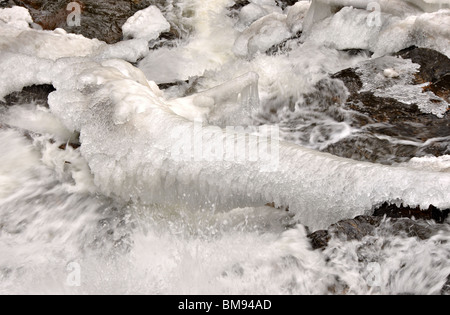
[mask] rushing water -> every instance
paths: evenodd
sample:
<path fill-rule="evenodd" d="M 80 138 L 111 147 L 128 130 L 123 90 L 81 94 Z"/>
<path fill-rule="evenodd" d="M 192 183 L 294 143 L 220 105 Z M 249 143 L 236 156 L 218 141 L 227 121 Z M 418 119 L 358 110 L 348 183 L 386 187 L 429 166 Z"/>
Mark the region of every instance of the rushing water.
<path fill-rule="evenodd" d="M 305 2 L 283 9 L 270 0 L 256 0 L 238 13 L 230 12 L 233 0 L 144 2 L 133 11 L 155 3 L 179 37 L 170 43 L 153 39 L 149 46 L 160 48 L 148 51 L 148 38 L 136 38 L 111 45 L 58 31 L 30 30 L 31 19 L 22 11 L 0 11 L 0 97 L 34 84 L 52 84 L 56 89 L 45 102 L 19 99 L 0 108 L 0 137 L 2 161 L 0 165 L 0 293 L 205 294 L 439 294 L 450 272 L 450 232 L 448 223 L 440 225 L 430 222 L 435 232 L 426 241 L 393 232 L 389 219 L 373 235 L 356 242 L 335 237 L 324 251 L 313 250 L 308 237 L 309 229 L 325 228 L 338 220 L 369 212 L 385 201 L 427 207 L 431 204 L 450 209 L 448 190 L 450 183 L 448 156 L 419 158 L 395 167 L 345 160 L 312 150 L 322 150 L 358 133 L 364 139 L 365 133 L 354 126 L 355 113 L 336 104 L 336 98 L 345 99 L 348 93 L 344 85 L 329 75 L 357 65 L 372 84 L 364 87 L 403 100 L 418 92 L 407 87 L 415 67 L 408 62 L 389 60 L 401 77 L 395 90 L 383 91 L 386 76 L 373 81 L 364 67 L 374 58 L 415 44 L 430 47 L 448 55 L 448 32 L 449 10 L 427 13 L 400 0 L 397 7 L 383 7 L 379 28 L 367 24 L 371 11 L 346 8 L 322 21 L 304 21 L 311 3 Z M 248 126 L 255 137 L 262 139 L 260 124 L 281 126 L 278 170 L 262 172 L 259 162 L 172 160 L 169 154 L 179 138 L 199 126 L 210 132 L 228 126 Z M 421 110 L 440 116 L 441 111 L 423 100 Z M 386 154 L 378 161 L 393 165 L 400 159 Z M 370 50 L 376 54 L 349 54 L 346 49 Z M 287 211 L 263 205 L 271 202 L 291 208 Z M 264 51 L 283 43 L 277 54 Z M 87 16 L 94 4 L 84 0 Z M 401 144 L 402 137 L 385 140 Z M 205 145 L 214 143 L 214 135 L 206 140 Z M 117 58 L 134 63 L 141 71 Z M 161 91 L 154 82 L 168 88 Z"/>

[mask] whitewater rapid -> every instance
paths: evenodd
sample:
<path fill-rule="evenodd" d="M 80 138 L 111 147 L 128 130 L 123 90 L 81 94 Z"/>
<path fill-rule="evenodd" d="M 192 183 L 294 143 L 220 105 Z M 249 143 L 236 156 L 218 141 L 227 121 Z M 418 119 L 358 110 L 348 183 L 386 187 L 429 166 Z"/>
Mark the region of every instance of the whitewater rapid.
<path fill-rule="evenodd" d="M 0 19 L 0 98 L 34 84 L 52 84 L 56 90 L 48 96 L 49 109 L 30 104 L 2 108 L 0 120 L 4 162 L 0 167 L 0 292 L 129 293 L 182 293 L 186 294 L 279 293 L 323 294 L 343 283 L 349 293 L 437 293 L 450 272 L 447 229 L 427 241 L 407 240 L 396 235 L 348 243 L 335 240 L 325 252 L 312 251 L 305 226 L 313 230 L 324 228 L 342 219 L 369 213 L 385 202 L 428 208 L 431 204 L 442 209 L 450 208 L 450 178 L 447 169 L 438 166 L 442 159 L 433 160 L 419 169 L 413 165 L 386 166 L 343 159 L 284 141 L 280 137 L 250 126 L 254 115 L 288 99 L 313 91 L 316 83 L 332 73 L 367 60 L 368 56 L 346 57 L 337 50 L 352 48 L 368 49 L 380 55 L 408 47 L 417 32 L 425 31 L 442 38 L 429 46 L 448 55 L 447 28 L 425 22 L 442 17 L 444 24 L 448 20 L 449 10 L 427 13 L 415 11 L 402 17 L 385 13 L 384 35 L 399 36 L 399 27 L 407 35 L 393 47 L 387 39 L 370 30 L 359 37 L 349 31 L 344 39 L 327 31 L 350 19 L 354 25 L 344 26 L 361 30 L 370 12 L 347 7 L 323 21 L 315 21 L 309 40 L 291 44 L 291 53 L 271 56 L 262 52 L 292 37 L 304 27 L 298 22 L 307 16 L 309 4 L 304 1 L 285 13 L 271 1 L 253 1 L 264 13 L 259 17 L 250 7 L 235 20 L 227 14 L 230 1 L 180 3 L 196 13 L 185 27 L 193 29 L 191 37 L 175 46 L 149 51 L 147 42 L 166 29 L 173 16 L 153 8 L 129 20 L 126 29 L 130 39 L 113 45 L 56 30 L 52 32 L 30 29 L 31 17 L 22 9 L 16 8 L 0 12 L 7 18 Z M 250 160 L 248 151 L 240 161 L 236 155 L 226 158 L 227 149 L 219 150 L 231 138 L 231 142 L 270 148 L 269 159 Z M 368 242 L 374 242 L 372 260 L 381 267 L 378 286 L 367 286 L 368 263 L 348 253 Z M 200 87 L 188 96 L 179 85 L 163 92 L 156 84 L 187 80 L 201 75 Z M 75 262 L 81 269 L 83 286 L 67 285 L 68 264 Z M 147 18 L 158 17 L 153 30 L 140 37 L 139 18 Z M 80 149 L 59 150 L 60 146 L 75 139 L 81 143 Z M 289 207 L 289 213 L 265 206 Z M 416 36 L 421 45 L 428 43 L 423 36 Z M 227 126 L 248 127 L 228 130 Z M 439 266 L 429 275 L 430 266 Z M 417 28 L 423 22 L 428 28 Z"/>

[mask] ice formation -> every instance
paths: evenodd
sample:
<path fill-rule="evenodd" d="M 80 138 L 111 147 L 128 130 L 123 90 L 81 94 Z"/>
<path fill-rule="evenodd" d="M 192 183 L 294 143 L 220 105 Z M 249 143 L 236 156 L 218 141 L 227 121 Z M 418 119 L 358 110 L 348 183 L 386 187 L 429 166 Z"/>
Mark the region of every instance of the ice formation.
<path fill-rule="evenodd" d="M 277 6 L 274 0 L 253 0 L 249 4 L 242 8 L 239 14 L 239 28 L 245 28 L 257 20 L 263 17 L 272 13 L 282 13 L 281 8 Z"/>
<path fill-rule="evenodd" d="M 9 8 L 0 10 L 0 21 L 10 26 L 20 29 L 27 29 L 33 22 L 30 14 L 28 10 L 24 8 L 15 6 L 17 7 Z"/>
<path fill-rule="evenodd" d="M 259 52 L 263 53 L 273 46 L 291 37 L 292 35 L 286 23 L 287 19 L 286 15 L 275 13 L 273 13 L 258 20 L 245 30 L 237 39 L 234 45 L 233 51 L 235 55 L 240 57 L 253 56 Z"/>
<path fill-rule="evenodd" d="M 405 104 L 416 104 L 423 113 L 431 113 L 441 118 L 443 118 L 450 105 L 443 99 L 430 92 L 423 92 L 424 85 L 414 85 L 414 74 L 419 71 L 420 65 L 412 63 L 411 60 L 405 60 L 397 57 L 385 56 L 371 61 L 371 62 L 362 62 L 356 72 L 360 75 L 363 83 L 363 87 L 362 91 L 373 91 L 375 96 L 386 97 L 391 97 Z"/>
<path fill-rule="evenodd" d="M 358 9 L 368 10 L 378 12 L 382 12 L 402 16 L 422 12 L 432 12 L 447 8 L 450 6 L 447 0 L 380 0 L 376 1 L 362 0 L 313 0 L 311 9 L 308 13 L 305 23 L 306 23 L 305 31 L 308 33 L 313 25 L 331 16 L 343 7 L 352 7 Z"/>
<path fill-rule="evenodd" d="M 130 17 L 122 27 L 124 37 L 127 38 L 144 39 L 148 41 L 157 39 L 162 32 L 166 32 L 170 30 L 170 25 L 161 12 L 156 6 L 151 6 L 141 11 L 138 11 L 134 16 Z"/>
<path fill-rule="evenodd" d="M 304 26 L 303 38 L 330 45 L 338 49 L 365 49 L 375 52 L 375 56 L 380 56 L 398 51 L 413 45 L 433 48 L 449 56 L 449 44 L 448 28 L 441 26 L 448 24 L 449 11 L 444 9 L 449 7 L 449 3 L 429 4 L 425 1 L 416 1 L 417 3 L 404 2 L 380 1 L 379 6 L 371 9 L 366 6 L 376 2 L 358 1 L 354 7 L 346 6 L 333 15 L 329 1 L 318 1 L 314 2 L 305 19 Z M 335 1 L 343 5 L 347 5 L 353 1 Z M 424 2 L 423 10 L 418 10 L 416 5 Z M 429 13 L 424 14 L 424 10 Z"/>

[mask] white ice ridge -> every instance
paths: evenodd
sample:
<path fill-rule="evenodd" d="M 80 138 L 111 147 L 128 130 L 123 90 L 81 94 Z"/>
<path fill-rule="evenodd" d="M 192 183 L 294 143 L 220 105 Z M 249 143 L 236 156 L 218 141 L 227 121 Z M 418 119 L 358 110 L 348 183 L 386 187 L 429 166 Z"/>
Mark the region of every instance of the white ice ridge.
<path fill-rule="evenodd" d="M 405 167 L 391 167 L 353 161 L 306 149 L 293 144 L 281 142 L 277 148 L 279 153 L 278 168 L 268 169 L 266 160 L 226 159 L 216 153 L 216 159 L 179 159 L 175 151 L 181 139 L 194 141 L 200 135 L 203 146 L 193 148 L 199 156 L 211 157 L 211 150 L 231 138 L 233 143 L 255 139 L 259 146 L 268 145 L 266 137 L 250 134 L 244 130 L 225 131 L 217 126 L 204 126 L 198 134 L 198 123 L 176 114 L 173 109 L 173 102 L 168 102 L 155 83 L 149 82 L 140 70 L 121 60 L 102 60 L 98 54 L 86 57 L 49 59 L 35 55 L 45 55 L 36 45 L 34 57 L 30 56 L 32 47 L 17 42 L 18 38 L 2 36 L 3 52 L 0 60 L 1 80 L 9 86 L 1 89 L 0 97 L 31 83 L 51 83 L 57 89 L 49 97 L 50 111 L 58 117 L 68 130 L 80 132 L 81 152 L 88 163 L 98 188 L 104 194 L 125 200 L 164 204 L 182 203 L 197 207 L 225 209 L 265 204 L 271 202 L 281 206 L 289 206 L 302 222 L 314 229 L 327 227 L 334 222 L 370 211 L 377 205 L 388 201 L 426 208 L 431 204 L 443 209 L 450 208 L 450 177 L 448 173 L 419 170 Z M 237 94 L 245 94 L 255 98 L 258 94 L 244 91 L 255 86 L 256 75 L 251 74 L 203 94 L 192 104 L 199 107 L 228 101 L 227 91 L 237 99 Z M 33 39 L 36 43 L 53 33 L 35 31 Z M 66 34 L 52 39 L 66 44 Z M 249 100 L 250 105 L 257 100 Z"/>
<path fill-rule="evenodd" d="M 260 205 L 273 201 L 278 205 L 289 206 L 303 223 L 314 228 L 323 228 L 340 219 L 350 217 L 370 211 L 375 206 L 388 201 L 426 208 L 431 204 L 441 208 L 450 208 L 450 174 L 409 169 L 404 167 L 391 167 L 358 162 L 320 153 L 287 143 L 280 143 L 279 168 L 271 172 L 262 172 L 265 166 L 261 161 L 231 161 L 181 160 L 174 158 L 173 151 L 182 136 L 194 137 L 195 123 L 174 113 L 155 84 L 147 84 L 142 73 L 128 63 L 116 60 L 99 63 L 71 60 L 63 70 L 55 75 L 56 79 L 53 83 L 57 89 L 49 98 L 51 109 L 68 127 L 81 131 L 82 154 L 87 159 L 97 185 L 103 193 L 120 197 L 125 200 L 137 200 L 149 203 L 184 203 L 198 207 L 213 205 L 219 209 L 232 209 L 238 207 Z M 218 127 L 204 126 L 202 154 L 208 156 L 210 148 L 224 141 L 225 132 L 217 132 Z M 236 132 L 236 139 L 250 136 L 244 133 Z"/>
<path fill-rule="evenodd" d="M 314 24 L 329 17 L 343 7 L 351 7 L 359 9 L 366 9 L 371 11 L 375 10 L 380 12 L 394 14 L 394 15 L 407 13 L 419 9 L 423 12 L 435 12 L 441 9 L 450 8 L 450 2 L 447 0 L 312 0 L 312 4 L 305 19 L 304 32 L 309 34 L 313 25 Z"/>

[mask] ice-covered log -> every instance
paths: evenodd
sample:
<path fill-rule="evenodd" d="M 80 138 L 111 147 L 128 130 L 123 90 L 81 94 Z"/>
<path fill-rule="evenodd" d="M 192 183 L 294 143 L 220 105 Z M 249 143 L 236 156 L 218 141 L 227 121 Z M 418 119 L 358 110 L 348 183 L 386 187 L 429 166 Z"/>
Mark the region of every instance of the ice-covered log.
<path fill-rule="evenodd" d="M 421 171 L 400 167 L 390 167 L 348 160 L 321 153 L 261 136 L 254 136 L 239 130 L 225 130 L 212 126 L 202 126 L 175 114 L 161 95 L 156 85 L 143 82 L 138 70 L 123 62 L 116 61 L 102 64 L 82 63 L 72 64 L 71 73 L 64 72 L 55 74 L 57 91 L 51 94 L 50 101 L 51 110 L 68 126 L 74 126 L 81 131 L 82 153 L 89 163 L 97 185 L 103 193 L 121 198 L 153 203 L 180 203 L 198 207 L 222 209 L 265 204 L 269 202 L 290 207 L 303 223 L 315 228 L 325 227 L 338 220 L 364 213 L 385 202 L 402 202 L 406 205 L 428 208 L 431 203 L 440 208 L 450 208 L 450 177 L 448 173 Z M 229 158 L 227 145 L 234 145 L 240 141 L 249 145 L 253 136 L 259 146 L 272 147 L 273 157 L 279 160 L 239 158 L 238 150 Z M 130 110 L 128 122 L 119 124 L 114 123 L 117 111 Z M 266 166 L 272 162 L 272 169 Z"/>

